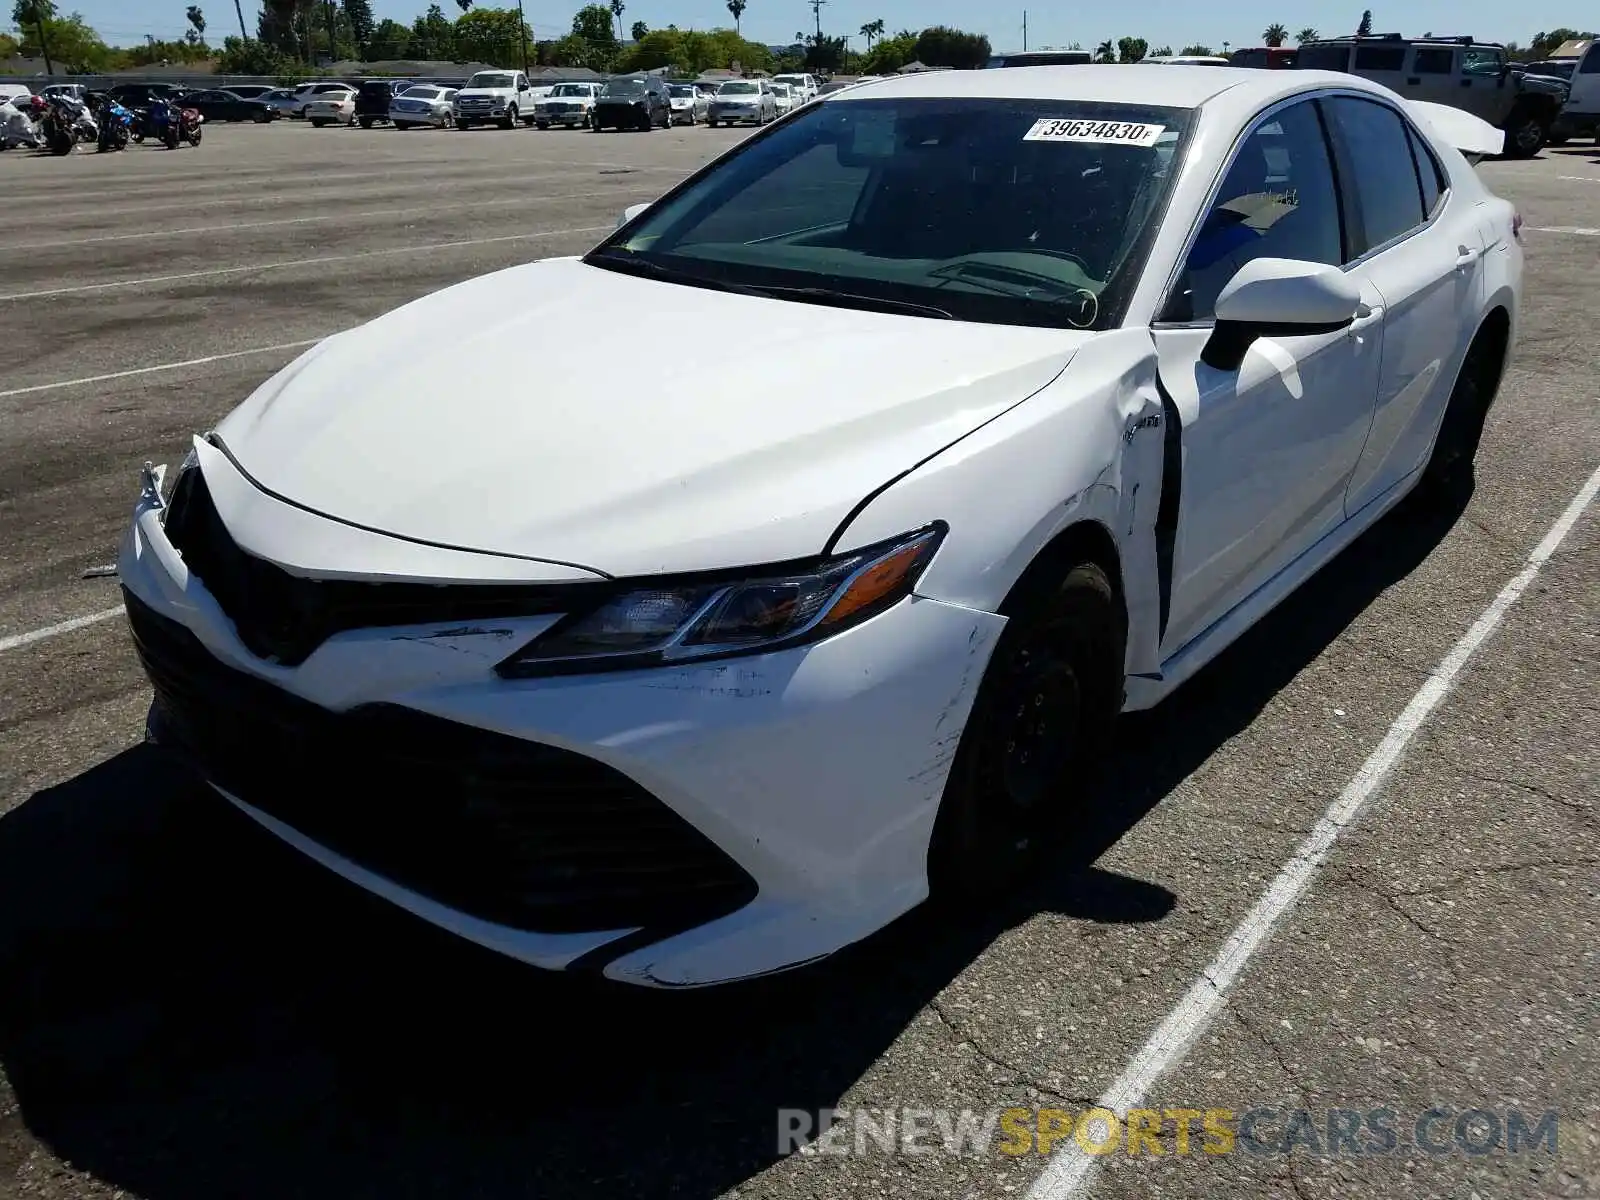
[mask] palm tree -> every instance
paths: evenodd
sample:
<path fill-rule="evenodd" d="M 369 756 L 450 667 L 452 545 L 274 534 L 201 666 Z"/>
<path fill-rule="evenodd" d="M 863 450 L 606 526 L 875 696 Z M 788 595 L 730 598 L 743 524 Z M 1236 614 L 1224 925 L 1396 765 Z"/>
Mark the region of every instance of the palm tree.
<path fill-rule="evenodd" d="M 743 12 L 747 9 L 747 0 L 727 0 L 726 7 L 735 20 L 736 28 L 736 34 L 742 36 L 740 29 L 740 24 Z"/>
<path fill-rule="evenodd" d="M 873 40 L 883 37 L 885 30 L 885 22 L 881 18 L 867 23 L 860 27 L 859 33 L 866 39 L 869 54 L 871 52 Z"/>
<path fill-rule="evenodd" d="M 1299 31 L 1295 38 L 1297 42 L 1302 44 L 1320 40 L 1320 33 L 1315 27 L 1306 27 Z"/>
<path fill-rule="evenodd" d="M 617 23 L 617 37 L 619 42 L 623 40 L 622 17 L 625 10 L 625 5 L 622 0 L 610 0 L 610 9 Z"/>
<path fill-rule="evenodd" d="M 1288 31 L 1282 23 L 1273 23 L 1264 30 L 1262 37 L 1266 47 L 1281 47 L 1288 37 Z"/>
<path fill-rule="evenodd" d="M 1097 45 L 1094 53 L 1095 61 L 1102 63 L 1115 62 L 1115 44 L 1110 38 Z"/>

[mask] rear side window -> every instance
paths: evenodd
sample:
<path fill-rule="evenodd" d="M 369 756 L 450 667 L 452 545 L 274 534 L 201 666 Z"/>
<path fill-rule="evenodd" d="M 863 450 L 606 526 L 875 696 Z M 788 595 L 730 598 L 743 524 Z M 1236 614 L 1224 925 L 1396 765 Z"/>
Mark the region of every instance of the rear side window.
<path fill-rule="evenodd" d="M 1413 128 L 1408 127 L 1407 132 L 1421 188 L 1422 201 L 1425 218 L 1431 218 L 1436 211 L 1441 197 L 1447 188 L 1446 177 L 1435 156 Z"/>
<path fill-rule="evenodd" d="M 1403 68 L 1406 52 L 1406 47 L 1396 47 L 1362 46 L 1357 48 L 1355 55 L 1355 71 L 1390 72 L 1400 72 Z"/>
<path fill-rule="evenodd" d="M 1359 203 L 1363 238 L 1348 249 L 1352 259 L 1407 233 L 1425 221 L 1421 190 L 1407 126 L 1395 111 L 1377 102 L 1338 96 L 1323 103 L 1349 162 L 1356 164 L 1350 184 Z"/>
<path fill-rule="evenodd" d="M 1342 72 L 1347 70 L 1350 49 L 1346 46 L 1313 46 L 1301 47 L 1295 66 L 1300 69 L 1336 71 Z"/>
<path fill-rule="evenodd" d="M 1451 74 L 1454 70 L 1454 51 L 1448 48 L 1436 47 L 1418 47 L 1414 54 L 1413 72 L 1419 74 Z"/>
<path fill-rule="evenodd" d="M 1600 74 L 1600 44 L 1595 44 L 1587 51 L 1578 68 L 1578 74 Z"/>

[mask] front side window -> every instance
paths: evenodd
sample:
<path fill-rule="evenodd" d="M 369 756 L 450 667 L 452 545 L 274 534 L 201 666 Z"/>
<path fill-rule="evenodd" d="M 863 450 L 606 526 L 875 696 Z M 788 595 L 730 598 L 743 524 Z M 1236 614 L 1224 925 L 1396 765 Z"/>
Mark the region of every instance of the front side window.
<path fill-rule="evenodd" d="M 1349 248 L 1352 259 L 1407 233 L 1425 220 L 1421 190 L 1405 123 L 1396 111 L 1378 102 L 1348 97 L 1337 97 L 1325 102 L 1331 124 L 1346 150 L 1348 160 L 1356 165 L 1351 183 L 1361 214 L 1361 239 Z"/>
<path fill-rule="evenodd" d="M 1463 71 L 1465 75 L 1481 77 L 1495 77 L 1500 75 L 1505 62 L 1504 51 L 1497 49 L 1475 47 L 1465 50 L 1463 57 Z"/>
<path fill-rule="evenodd" d="M 1448 75 L 1454 73 L 1454 50 L 1444 47 L 1419 47 L 1414 50 L 1413 72 L 1417 74 L 1433 74 Z"/>
<path fill-rule="evenodd" d="M 1283 258 L 1337 266 L 1343 260 L 1341 226 L 1334 175 L 1323 127 L 1311 100 L 1289 106 L 1256 127 L 1240 148 L 1210 210 L 1201 225 L 1163 319 L 1169 321 L 1202 321 L 1212 318 L 1217 295 L 1244 265 L 1258 258 Z"/>
<path fill-rule="evenodd" d="M 1357 48 L 1355 55 L 1354 70 L 1358 72 L 1400 72 L 1403 68 L 1406 52 L 1405 47 L 1388 47 L 1362 46 Z"/>
<path fill-rule="evenodd" d="M 585 259 L 594 265 L 704 286 L 781 293 L 803 288 L 812 302 L 922 310 L 927 315 L 991 323 L 1091 328 L 1115 327 L 1141 263 L 1145 232 L 1166 198 L 1175 150 L 1189 126 L 1192 110 L 1050 99 L 854 99 L 803 110 L 650 209 L 634 226 L 608 239 Z"/>

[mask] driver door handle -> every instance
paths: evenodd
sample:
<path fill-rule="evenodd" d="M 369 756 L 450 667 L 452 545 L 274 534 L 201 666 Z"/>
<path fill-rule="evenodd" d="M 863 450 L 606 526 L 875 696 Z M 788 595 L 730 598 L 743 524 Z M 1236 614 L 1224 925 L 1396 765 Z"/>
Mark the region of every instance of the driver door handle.
<path fill-rule="evenodd" d="M 1476 261 L 1483 253 L 1481 249 L 1460 245 L 1458 249 L 1458 253 L 1455 264 L 1458 269 L 1469 266 Z"/>

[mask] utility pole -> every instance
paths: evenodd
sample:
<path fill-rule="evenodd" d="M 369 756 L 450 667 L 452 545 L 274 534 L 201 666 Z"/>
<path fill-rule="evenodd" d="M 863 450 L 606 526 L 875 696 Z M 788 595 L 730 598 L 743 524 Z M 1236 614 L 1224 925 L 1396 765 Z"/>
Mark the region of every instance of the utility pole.
<path fill-rule="evenodd" d="M 237 15 L 241 31 L 242 40 L 247 43 L 250 40 L 243 15 L 242 10 L 241 0 L 234 0 Z"/>
<path fill-rule="evenodd" d="M 1022 30 L 1022 48 L 1025 53 L 1028 49 L 1028 19 L 1026 9 L 1023 13 Z"/>
<path fill-rule="evenodd" d="M 820 47 L 822 39 L 820 20 L 820 11 L 821 7 L 829 2 L 829 0 L 810 0 L 810 4 L 813 9 L 816 25 L 815 23 L 816 44 Z"/>
<path fill-rule="evenodd" d="M 519 38 L 521 46 L 522 68 L 524 75 L 528 74 L 530 70 L 529 63 L 527 29 L 523 7 L 523 0 L 518 0 Z"/>
<path fill-rule="evenodd" d="M 41 53 L 45 61 L 47 76 L 53 75 L 53 67 L 50 58 L 46 28 L 46 12 L 45 5 L 39 0 L 35 0 L 31 7 L 40 41 Z"/>

